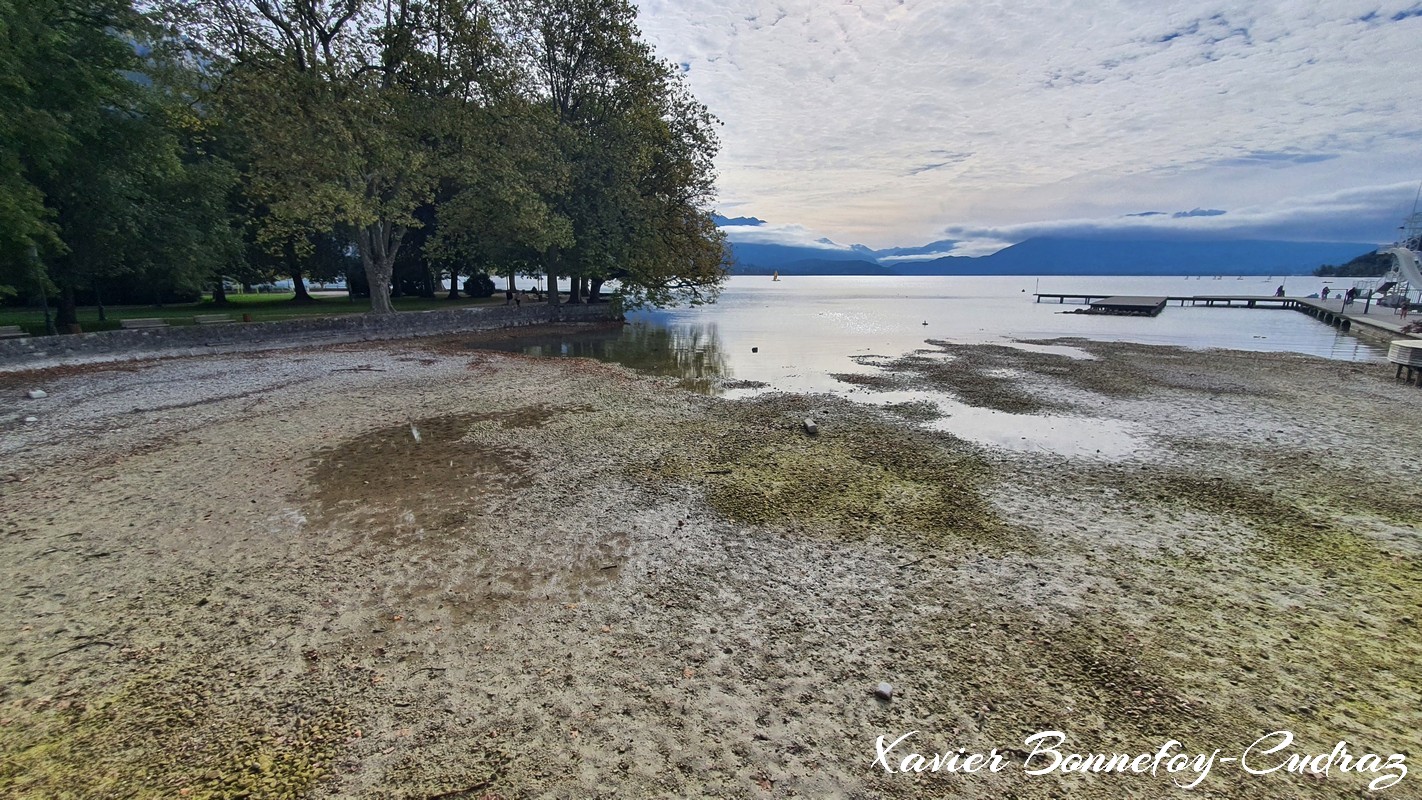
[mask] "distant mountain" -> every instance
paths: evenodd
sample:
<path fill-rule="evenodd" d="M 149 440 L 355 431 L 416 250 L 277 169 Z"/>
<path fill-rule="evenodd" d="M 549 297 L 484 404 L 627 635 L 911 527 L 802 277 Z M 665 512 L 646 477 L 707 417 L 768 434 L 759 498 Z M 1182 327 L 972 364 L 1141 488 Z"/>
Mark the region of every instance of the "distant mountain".
<path fill-rule="evenodd" d="M 896 274 L 893 270 L 871 261 L 834 259 L 804 259 L 785 263 L 772 267 L 753 265 L 743 265 L 733 269 L 733 274 L 767 275 L 776 272 L 785 276 L 800 275 L 874 275 L 891 276 Z"/>
<path fill-rule="evenodd" d="M 713 214 L 713 220 L 716 225 L 720 227 L 751 226 L 761 226 L 766 224 L 765 221 L 755 217 L 742 217 L 728 218 L 717 214 Z"/>
<path fill-rule="evenodd" d="M 843 246 L 822 238 L 822 246 L 730 241 L 736 274 L 767 274 L 779 270 L 782 274 L 965 275 L 1186 275 L 1311 274 L 1323 264 L 1344 264 L 1377 248 L 1369 243 L 1295 242 L 1271 240 L 1136 240 L 1060 237 L 1036 237 L 981 257 L 952 256 L 924 259 L 933 253 L 950 252 L 957 242 L 947 239 L 916 247 L 898 247 L 875 250 L 859 244 Z M 767 224 L 755 217 L 717 218 L 722 227 L 760 226 Z M 1210 216 L 1222 213 L 1212 209 L 1197 209 L 1174 216 Z"/>
<path fill-rule="evenodd" d="M 924 262 L 895 263 L 894 269 L 903 274 L 928 275 L 972 274 L 1087 275 L 1204 275 L 1311 274 L 1320 264 L 1345 262 L 1376 247 L 1361 243 L 1295 242 L 1264 240 L 1212 241 L 1166 241 L 1082 239 L 1042 237 L 1027 240 L 987 256 L 972 258 L 951 256 Z"/>
<path fill-rule="evenodd" d="M 873 255 L 862 251 L 764 243 L 745 243 L 731 242 L 731 249 L 737 265 L 736 272 L 747 273 L 751 268 L 764 269 L 764 274 L 785 264 L 800 261 L 875 261 Z"/>
<path fill-rule="evenodd" d="M 873 251 L 879 259 L 888 259 L 905 256 L 918 256 L 950 252 L 958 242 L 954 240 L 939 240 L 922 246 L 914 247 L 899 247 L 889 248 Z"/>

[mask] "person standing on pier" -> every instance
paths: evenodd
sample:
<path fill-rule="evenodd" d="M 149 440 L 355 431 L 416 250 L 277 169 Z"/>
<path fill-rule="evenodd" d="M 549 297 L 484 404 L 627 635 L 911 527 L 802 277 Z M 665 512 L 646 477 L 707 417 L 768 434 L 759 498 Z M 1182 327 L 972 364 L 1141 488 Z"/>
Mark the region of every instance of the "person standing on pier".
<path fill-rule="evenodd" d="M 1279 297 L 1281 298 L 1285 296 L 1285 287 L 1281 283 L 1277 288 L 1274 294 L 1275 297 Z"/>

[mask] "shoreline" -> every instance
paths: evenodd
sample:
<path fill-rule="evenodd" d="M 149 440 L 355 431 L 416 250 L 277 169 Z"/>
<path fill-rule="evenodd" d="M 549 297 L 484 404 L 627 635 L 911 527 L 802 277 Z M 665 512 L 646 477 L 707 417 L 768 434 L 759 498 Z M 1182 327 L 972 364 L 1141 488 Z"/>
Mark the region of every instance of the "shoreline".
<path fill-rule="evenodd" d="M 1010 747 L 1039 730 L 1064 730 L 1088 752 L 1143 752 L 1172 737 L 1198 752 L 1256 741 L 1261 730 L 1293 730 L 1311 748 L 1346 739 L 1368 753 L 1408 750 L 1421 726 L 1422 493 L 1392 483 L 1421 457 L 1415 391 L 1364 365 L 1294 355 L 1073 341 L 1097 360 L 943 343 L 944 358 L 889 364 L 887 379 L 996 407 L 1044 409 L 1132 426 L 1148 448 L 1117 458 L 1072 457 L 976 445 L 925 426 L 923 416 L 822 395 L 767 394 L 736 401 L 698 395 L 611 364 L 467 350 L 460 336 L 86 367 L 45 376 L 46 400 L 0 399 L 3 583 L 0 666 L 8 718 L 0 729 L 1 789 L 20 797 L 125 786 L 199 797 L 249 790 L 270 797 L 789 796 L 1112 798 L 1172 790 L 1162 776 L 895 775 L 872 769 L 875 738 L 917 731 L 920 752 Z M 1217 769 L 1198 789 L 1211 798 L 1358 798 L 1365 776 L 1255 776 Z M 893 684 L 891 702 L 874 699 L 878 682 Z"/>
<path fill-rule="evenodd" d="M 221 355 L 340 344 L 477 333 L 533 326 L 610 322 L 622 319 L 612 303 L 574 305 L 482 306 L 426 311 L 410 311 L 387 315 L 358 314 L 300 318 L 264 322 L 162 327 L 0 340 L 0 373 L 84 364 L 138 361 L 173 356 Z"/>

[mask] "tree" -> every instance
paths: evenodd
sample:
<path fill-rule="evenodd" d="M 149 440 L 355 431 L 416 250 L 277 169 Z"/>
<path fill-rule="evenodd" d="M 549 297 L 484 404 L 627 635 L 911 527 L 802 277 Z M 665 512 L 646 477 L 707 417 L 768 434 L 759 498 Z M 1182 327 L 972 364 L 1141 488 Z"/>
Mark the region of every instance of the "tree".
<path fill-rule="evenodd" d="M 435 179 L 433 149 L 439 123 L 428 96 L 419 91 L 420 49 L 428 44 L 437 5 L 398 0 L 174 0 L 166 5 L 169 19 L 196 45 L 213 70 L 217 100 L 250 140 L 252 193 L 270 208 L 273 223 L 289 229 L 326 230 L 344 226 L 352 232 L 371 291 L 372 312 L 391 314 L 390 281 L 407 229 L 419 224 L 412 214 L 429 199 Z"/>
<path fill-rule="evenodd" d="M 545 196 L 545 205 L 573 234 L 573 244 L 552 243 L 540 254 L 552 288 L 561 273 L 571 276 L 571 302 L 579 301 L 584 281 L 599 287 L 604 280 L 617 279 L 628 303 L 700 302 L 712 298 L 726 275 L 725 241 L 709 217 L 715 173 L 711 164 L 718 147 L 709 112 L 691 96 L 675 66 L 656 60 L 635 26 L 635 9 L 625 0 L 514 0 L 515 40 L 530 77 L 529 91 L 547 110 L 554 133 L 548 140 L 573 167 L 570 179 Z"/>
<path fill-rule="evenodd" d="M 204 120 L 193 110 L 187 84 L 190 71 L 153 43 L 147 23 L 125 0 L 33 1 L 17 6 L 3 5 L 6 46 L 0 65 L 6 84 L 18 91 L 4 93 L 7 149 L 0 145 L 0 180 L 16 193 L 11 200 L 1 201 L 0 262 L 33 247 L 41 263 L 30 269 L 43 290 L 58 289 L 60 325 L 76 323 L 76 293 L 119 276 L 144 285 L 155 301 L 172 289 L 196 290 L 212 259 L 222 260 L 235 249 L 237 240 L 226 207 L 226 194 L 236 178 L 229 164 L 210 156 Z"/>
<path fill-rule="evenodd" d="M 545 107 L 528 103 L 523 97 L 503 97 L 497 105 L 469 112 L 465 117 L 464 135 L 450 151 L 451 180 L 455 188 L 439 207 L 436 233 L 427 248 L 432 260 L 453 270 L 455 264 L 466 264 L 481 272 L 503 275 L 511 280 L 517 274 L 533 275 L 550 249 L 571 247 L 574 240 L 570 221 L 555 211 L 548 200 L 564 191 L 570 174 L 569 165 L 549 140 L 557 131 Z"/>

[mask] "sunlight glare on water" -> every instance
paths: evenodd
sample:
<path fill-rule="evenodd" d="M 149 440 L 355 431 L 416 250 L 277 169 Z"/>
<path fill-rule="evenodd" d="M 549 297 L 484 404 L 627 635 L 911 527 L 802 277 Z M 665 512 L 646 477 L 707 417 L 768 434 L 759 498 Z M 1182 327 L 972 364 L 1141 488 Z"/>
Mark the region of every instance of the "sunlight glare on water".
<path fill-rule="evenodd" d="M 884 364 L 911 353 L 937 358 L 948 357 L 929 343 L 1000 344 L 1080 359 L 1093 356 L 1069 343 L 1040 344 L 1015 341 L 1078 338 L 1175 346 L 1298 353 L 1346 361 L 1378 361 L 1383 355 L 1378 348 L 1296 311 L 1272 308 L 1235 308 L 1169 305 L 1157 318 L 1063 314 L 1081 304 L 1032 301 L 1035 292 L 1078 292 L 1132 295 L 1270 295 L 1281 282 L 1293 297 L 1318 291 L 1320 279 L 1307 277 L 1204 280 L 1178 277 L 909 277 L 845 276 L 789 277 L 742 276 L 731 278 L 717 303 L 694 308 L 633 312 L 622 330 L 512 340 L 507 346 L 532 355 L 581 356 L 619 363 L 643 372 L 679 378 L 684 387 L 734 398 L 763 391 L 822 392 L 876 405 L 914 401 L 929 401 L 944 415 L 929 425 L 981 443 L 1005 448 L 1118 458 L 1139 449 L 1139 431 L 1116 421 L 1081 417 L 1013 414 L 965 405 L 948 396 L 929 392 L 868 392 L 836 379 L 835 374 L 873 374 Z"/>

